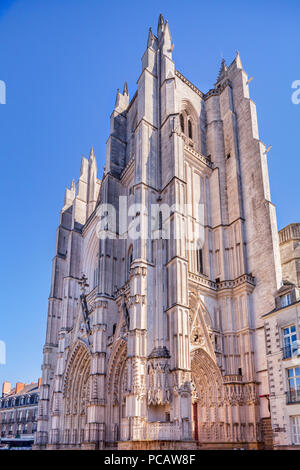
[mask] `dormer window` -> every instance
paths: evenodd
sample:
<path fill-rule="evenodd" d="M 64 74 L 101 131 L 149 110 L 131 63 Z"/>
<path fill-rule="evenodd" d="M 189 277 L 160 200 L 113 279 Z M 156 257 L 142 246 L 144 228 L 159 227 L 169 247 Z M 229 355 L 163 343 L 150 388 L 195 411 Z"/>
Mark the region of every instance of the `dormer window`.
<path fill-rule="evenodd" d="M 286 294 L 286 295 L 281 296 L 281 307 L 285 307 L 291 304 L 291 296 L 290 294 Z"/>

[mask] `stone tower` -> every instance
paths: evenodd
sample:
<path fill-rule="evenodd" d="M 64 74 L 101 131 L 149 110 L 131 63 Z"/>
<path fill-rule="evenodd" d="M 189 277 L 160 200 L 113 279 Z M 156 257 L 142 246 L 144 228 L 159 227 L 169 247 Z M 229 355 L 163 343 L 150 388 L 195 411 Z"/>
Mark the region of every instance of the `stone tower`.
<path fill-rule="evenodd" d="M 268 393 L 263 324 L 261 315 L 274 307 L 274 294 L 281 284 L 281 270 L 275 209 L 270 197 L 266 150 L 259 138 L 255 104 L 249 97 L 248 77 L 243 68 L 239 53 L 228 67 L 223 60 L 215 86 L 204 94 L 176 69 L 172 57 L 173 46 L 168 23 L 160 14 L 156 36 L 150 29 L 136 93 L 130 101 L 126 83 L 122 94 L 117 92 L 115 107 L 111 116 L 105 168 L 101 183 L 97 178 L 96 159 L 92 150 L 88 161 L 83 157 L 79 182 L 67 190 L 57 235 L 57 245 L 54 259 L 43 367 L 43 381 L 40 399 L 36 448 L 61 448 L 196 448 L 262 447 L 269 416 L 267 401 L 259 398 Z M 80 294 L 79 282 L 83 274 L 88 278 L 84 292 Z"/>

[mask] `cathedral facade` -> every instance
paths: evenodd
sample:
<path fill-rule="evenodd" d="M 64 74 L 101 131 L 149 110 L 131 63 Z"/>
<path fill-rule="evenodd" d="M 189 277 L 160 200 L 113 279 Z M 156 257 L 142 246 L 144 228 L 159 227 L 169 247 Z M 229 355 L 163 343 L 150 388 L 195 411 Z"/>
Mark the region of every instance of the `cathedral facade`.
<path fill-rule="evenodd" d="M 255 103 L 249 98 L 249 81 L 238 52 L 230 66 L 223 61 L 216 84 L 205 94 L 176 69 L 172 57 L 173 46 L 168 23 L 160 16 L 156 36 L 150 29 L 136 93 L 130 101 L 126 83 L 123 92 L 117 92 L 115 107 L 111 115 L 105 167 L 101 182 L 97 177 L 97 165 L 93 149 L 88 159 L 83 158 L 78 182 L 66 190 L 65 203 L 60 216 L 52 275 L 35 448 L 53 449 L 95 449 L 114 448 L 125 449 L 264 448 L 265 434 L 270 425 L 270 414 L 265 396 L 269 393 L 265 347 L 263 314 L 274 309 L 274 295 L 281 286 L 281 270 L 276 215 L 270 196 L 266 148 L 259 138 Z"/>

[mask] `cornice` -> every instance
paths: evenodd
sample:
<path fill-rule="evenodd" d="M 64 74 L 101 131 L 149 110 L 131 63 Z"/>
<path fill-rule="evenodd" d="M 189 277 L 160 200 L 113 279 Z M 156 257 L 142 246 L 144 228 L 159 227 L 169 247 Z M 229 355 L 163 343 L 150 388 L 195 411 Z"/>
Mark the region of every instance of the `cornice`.
<path fill-rule="evenodd" d="M 200 161 L 211 169 L 213 168 L 213 163 L 205 156 L 201 154 L 194 149 L 190 146 L 186 144 L 184 144 L 184 150 L 191 155 L 195 157 L 199 161 L 200 159 Z"/>
<path fill-rule="evenodd" d="M 255 278 L 249 274 L 245 274 L 233 280 L 226 280 L 219 282 L 212 281 L 203 276 L 190 272 L 189 271 L 188 277 L 189 281 L 193 282 L 204 287 L 214 290 L 216 292 L 225 292 L 229 290 L 235 290 L 242 286 L 247 285 L 252 291 L 255 286 Z"/>
<path fill-rule="evenodd" d="M 204 97 L 204 94 L 193 84 L 182 74 L 177 70 L 175 70 L 175 75 L 188 86 L 197 94 L 202 98 Z"/>

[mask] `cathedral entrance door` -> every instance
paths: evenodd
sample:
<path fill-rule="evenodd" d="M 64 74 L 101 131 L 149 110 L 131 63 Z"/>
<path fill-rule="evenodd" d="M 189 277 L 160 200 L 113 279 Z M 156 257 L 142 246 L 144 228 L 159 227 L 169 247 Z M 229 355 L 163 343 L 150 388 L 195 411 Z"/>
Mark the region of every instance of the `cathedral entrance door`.
<path fill-rule="evenodd" d="M 202 443 L 217 442 L 223 439 L 221 430 L 224 418 L 222 411 L 222 405 L 223 383 L 220 372 L 213 358 L 203 348 L 196 348 L 191 355 L 192 389 L 192 412 L 193 434 L 194 439 Z"/>

